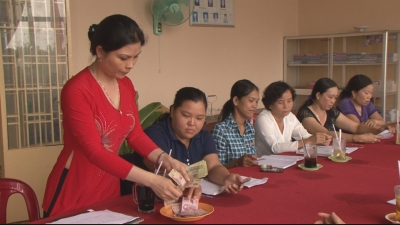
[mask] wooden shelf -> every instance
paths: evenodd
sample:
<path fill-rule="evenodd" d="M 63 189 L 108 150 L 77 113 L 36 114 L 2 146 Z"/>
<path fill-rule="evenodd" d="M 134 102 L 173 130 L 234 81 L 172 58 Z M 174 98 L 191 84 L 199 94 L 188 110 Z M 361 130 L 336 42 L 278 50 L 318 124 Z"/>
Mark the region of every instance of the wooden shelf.
<path fill-rule="evenodd" d="M 333 66 L 382 66 L 382 63 L 334 63 Z M 288 65 L 289 67 L 294 66 L 328 66 L 328 64 L 309 64 L 305 63 L 299 64 L 294 64 L 288 63 Z M 397 62 L 390 62 L 387 64 L 397 64 Z"/>

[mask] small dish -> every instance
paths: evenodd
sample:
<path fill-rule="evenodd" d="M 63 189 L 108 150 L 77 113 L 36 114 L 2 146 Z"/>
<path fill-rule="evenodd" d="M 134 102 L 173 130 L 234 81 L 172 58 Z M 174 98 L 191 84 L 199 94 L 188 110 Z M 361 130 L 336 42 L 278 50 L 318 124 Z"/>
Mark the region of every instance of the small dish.
<path fill-rule="evenodd" d="M 199 203 L 198 206 L 199 210 L 200 209 L 206 210 L 207 214 L 201 216 L 189 217 L 178 217 L 174 216 L 174 214 L 172 210 L 171 205 L 165 206 L 160 209 L 160 214 L 173 220 L 180 222 L 190 222 L 199 220 L 213 213 L 214 209 L 212 206 L 205 203 Z"/>
<path fill-rule="evenodd" d="M 345 160 L 341 160 L 333 158 L 333 156 L 330 156 L 327 158 L 334 162 L 342 163 L 347 162 L 352 159 L 352 158 L 348 156 L 347 155 Z"/>
<path fill-rule="evenodd" d="M 385 218 L 393 224 L 400 224 L 400 221 L 399 223 L 396 219 L 396 213 L 390 213 L 386 215 L 385 214 Z"/>
<path fill-rule="evenodd" d="M 313 168 L 310 168 L 304 167 L 304 164 L 299 164 L 298 167 L 304 170 L 309 171 L 314 171 L 318 170 L 323 167 L 321 164 L 317 164 L 317 167 Z"/>

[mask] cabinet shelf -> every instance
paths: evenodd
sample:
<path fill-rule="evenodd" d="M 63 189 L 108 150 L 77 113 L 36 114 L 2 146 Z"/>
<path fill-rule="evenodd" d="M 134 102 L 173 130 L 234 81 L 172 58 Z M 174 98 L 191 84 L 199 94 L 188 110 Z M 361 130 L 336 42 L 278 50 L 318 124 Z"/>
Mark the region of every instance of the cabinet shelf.
<path fill-rule="evenodd" d="M 384 119 L 388 121 L 393 120 L 391 110 L 395 109 L 399 109 L 400 99 L 398 91 L 400 87 L 399 83 L 400 71 L 399 55 L 400 51 L 400 30 L 394 31 L 383 31 L 313 36 L 293 36 L 284 38 L 284 75 L 283 80 L 296 89 L 296 94 L 300 97 L 295 100 L 293 108 L 298 108 L 304 101 L 307 95 L 311 94 L 312 90 L 307 88 L 314 82 L 324 77 L 332 78 L 341 89 L 346 86 L 351 77 L 358 74 L 363 74 L 369 77 L 373 81 L 379 83 L 380 88 L 375 88 L 373 97 L 376 101 L 376 107 L 381 107 L 381 114 Z"/>
<path fill-rule="evenodd" d="M 381 63 L 333 63 L 333 66 L 380 66 L 383 64 Z M 316 64 L 300 63 L 302 64 L 296 63 L 297 64 L 291 63 L 289 61 L 288 66 L 292 67 L 293 66 L 329 66 L 329 64 Z M 397 64 L 397 62 L 390 62 L 386 64 Z"/>
<path fill-rule="evenodd" d="M 299 95 L 311 95 L 312 89 L 304 89 L 298 88 L 300 89 L 295 88 L 296 94 Z"/>

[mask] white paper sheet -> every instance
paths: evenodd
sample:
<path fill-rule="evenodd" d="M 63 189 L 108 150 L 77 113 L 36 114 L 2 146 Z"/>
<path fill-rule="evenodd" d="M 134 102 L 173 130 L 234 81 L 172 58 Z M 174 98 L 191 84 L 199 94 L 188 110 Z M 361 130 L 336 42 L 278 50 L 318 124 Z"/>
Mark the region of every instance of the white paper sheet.
<path fill-rule="evenodd" d="M 302 159 L 302 158 L 295 156 L 289 156 L 292 158 L 290 158 L 287 156 L 278 156 L 280 157 L 272 156 L 265 155 L 258 159 L 258 165 L 264 165 L 262 164 L 270 165 L 274 167 L 285 169 L 296 164 L 296 162 Z"/>
<path fill-rule="evenodd" d="M 254 186 L 261 185 L 261 184 L 265 184 L 268 180 L 268 178 L 257 179 L 255 178 L 251 178 L 250 181 L 249 181 L 245 183 L 244 184 L 245 187 L 250 188 Z M 247 178 L 248 177 L 242 176 L 240 177 L 243 179 Z"/>
<path fill-rule="evenodd" d="M 101 211 L 96 211 L 84 213 L 78 215 L 65 218 L 55 221 L 49 224 L 121 224 L 128 223 L 138 218 L 139 217 L 134 217 L 119 213 L 113 212 L 108 210 L 105 210 Z"/>
<path fill-rule="evenodd" d="M 213 183 L 207 179 L 203 179 L 202 183 L 201 181 L 202 193 L 208 195 L 212 195 L 214 196 L 224 192 L 224 189 L 220 189 L 223 187 L 214 183 Z M 268 178 L 257 179 L 255 178 L 251 178 L 250 181 L 249 181 L 245 183 L 244 184 L 245 187 L 250 188 L 259 185 L 265 184 L 268 180 Z M 242 179 L 248 178 L 245 176 L 241 176 Z"/>
<path fill-rule="evenodd" d="M 377 135 L 382 136 L 381 140 L 389 139 L 393 137 L 394 135 L 387 130 L 385 130 L 383 131 Z"/>
<path fill-rule="evenodd" d="M 328 157 L 332 155 L 333 151 L 333 150 L 332 146 L 317 146 L 318 156 Z M 346 154 L 349 154 L 357 150 L 359 148 L 357 147 L 346 147 Z M 296 154 L 304 154 L 304 150 L 302 149 L 296 151 Z"/>
<path fill-rule="evenodd" d="M 391 200 L 388 201 L 386 202 L 392 205 L 396 205 L 396 199 Z"/>
<path fill-rule="evenodd" d="M 271 155 L 267 156 L 263 156 L 260 158 L 271 157 L 275 159 L 278 159 L 292 161 L 299 161 L 304 159 L 304 157 L 302 156 L 294 156 L 278 155 Z"/>
<path fill-rule="evenodd" d="M 201 183 L 202 191 L 203 194 L 210 195 L 214 195 L 214 196 L 219 194 L 223 192 L 225 190 L 221 190 L 221 186 L 214 183 L 213 183 L 207 179 L 203 179 Z"/>

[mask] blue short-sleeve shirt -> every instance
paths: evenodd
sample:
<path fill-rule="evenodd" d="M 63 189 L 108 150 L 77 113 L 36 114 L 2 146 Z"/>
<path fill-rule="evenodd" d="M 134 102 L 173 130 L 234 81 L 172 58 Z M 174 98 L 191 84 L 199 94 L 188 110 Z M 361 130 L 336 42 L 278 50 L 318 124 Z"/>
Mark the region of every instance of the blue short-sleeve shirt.
<path fill-rule="evenodd" d="M 217 154 L 216 146 L 213 138 L 211 134 L 206 130 L 202 130 L 197 134 L 190 140 L 189 148 L 187 149 L 185 145 L 179 140 L 173 130 L 171 124 L 169 117 L 156 123 L 145 129 L 145 133 L 152 139 L 154 143 L 167 153 L 172 149 L 171 156 L 172 157 L 188 165 L 190 165 L 200 161 L 209 154 Z M 140 158 L 139 154 L 136 154 L 135 158 Z"/>

